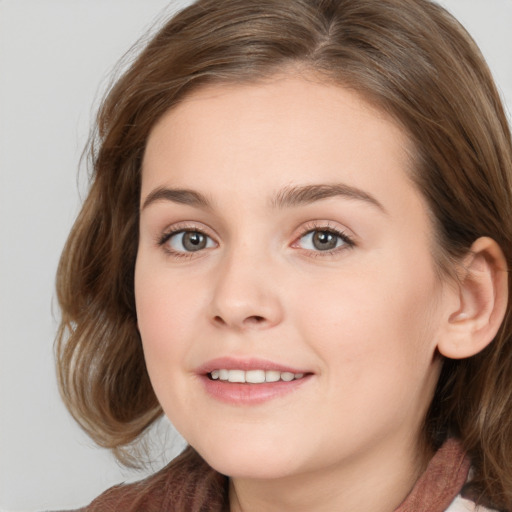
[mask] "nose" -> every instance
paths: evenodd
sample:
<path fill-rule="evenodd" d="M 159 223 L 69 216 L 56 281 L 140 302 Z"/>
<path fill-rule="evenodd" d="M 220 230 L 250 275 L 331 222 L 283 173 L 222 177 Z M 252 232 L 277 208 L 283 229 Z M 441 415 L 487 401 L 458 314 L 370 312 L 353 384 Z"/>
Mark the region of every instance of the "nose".
<path fill-rule="evenodd" d="M 244 251 L 238 251 L 228 257 L 217 270 L 217 275 L 211 303 L 211 319 L 216 326 L 230 328 L 236 330 L 266 329 L 277 325 L 283 320 L 283 309 L 275 273 L 268 259 L 240 254 Z"/>

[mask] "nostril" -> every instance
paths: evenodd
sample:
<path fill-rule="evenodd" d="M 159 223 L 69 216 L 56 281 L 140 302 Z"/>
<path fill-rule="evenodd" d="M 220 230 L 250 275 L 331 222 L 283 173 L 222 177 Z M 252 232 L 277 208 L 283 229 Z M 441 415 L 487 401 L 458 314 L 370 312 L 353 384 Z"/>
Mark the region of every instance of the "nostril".
<path fill-rule="evenodd" d="M 220 315 L 215 315 L 212 319 L 213 323 L 220 327 L 231 326 L 240 328 L 253 326 L 258 327 L 265 325 L 268 319 L 264 316 L 258 315 L 251 315 L 243 317 L 237 318 L 228 319 Z"/>
<path fill-rule="evenodd" d="M 253 323 L 258 324 L 263 322 L 265 317 L 254 315 L 253 316 L 247 317 L 245 321 L 248 323 Z"/>

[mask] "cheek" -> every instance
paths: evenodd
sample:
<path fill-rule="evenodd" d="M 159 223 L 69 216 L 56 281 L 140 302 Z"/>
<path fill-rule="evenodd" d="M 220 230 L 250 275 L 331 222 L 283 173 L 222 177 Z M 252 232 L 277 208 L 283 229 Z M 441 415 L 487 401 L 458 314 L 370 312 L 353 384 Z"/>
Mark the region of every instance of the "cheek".
<path fill-rule="evenodd" d="M 159 269 L 154 265 L 143 265 L 144 260 L 138 260 L 135 273 L 135 291 L 138 325 L 141 337 L 146 365 L 152 386 L 165 413 L 176 427 L 181 423 L 175 420 L 193 415 L 188 402 L 190 395 L 187 391 L 183 377 L 187 374 L 187 364 L 190 347 L 190 326 L 196 325 L 192 318 L 194 305 L 197 301 L 191 292 L 194 288 L 185 286 L 177 286 Z M 181 411 L 177 419 L 174 411 Z"/>
<path fill-rule="evenodd" d="M 194 297 L 189 288 L 185 286 L 178 287 L 162 272 L 157 270 L 155 265 L 146 265 L 143 259 L 138 259 L 135 274 L 135 293 L 138 327 L 140 332 L 147 364 L 151 379 L 155 380 L 155 374 L 160 374 L 177 362 L 186 345 L 180 341 L 187 339 L 186 333 L 187 329 L 192 323 L 190 316 L 193 310 Z"/>
<path fill-rule="evenodd" d="M 429 261 L 414 266 L 395 261 L 393 265 L 386 265 L 384 260 L 379 259 L 378 264 L 364 264 L 364 271 L 344 272 L 334 278 L 308 283 L 294 295 L 303 299 L 297 301 L 296 320 L 302 331 L 319 353 L 342 366 L 355 378 L 366 368 L 382 368 L 383 363 L 401 368 L 416 368 L 420 365 L 424 367 L 430 364 L 435 346 L 436 328 L 436 304 L 439 290 Z"/>

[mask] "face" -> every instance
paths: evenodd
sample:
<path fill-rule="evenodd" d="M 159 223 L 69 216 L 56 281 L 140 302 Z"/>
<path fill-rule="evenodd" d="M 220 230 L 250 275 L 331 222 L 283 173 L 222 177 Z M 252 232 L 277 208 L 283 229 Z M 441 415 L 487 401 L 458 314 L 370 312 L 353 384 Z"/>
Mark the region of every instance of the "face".
<path fill-rule="evenodd" d="M 166 414 L 190 444 L 216 469 L 234 477 L 273 478 L 359 463 L 415 445 L 439 372 L 435 349 L 442 317 L 443 284 L 438 280 L 432 256 L 432 230 L 424 201 L 410 179 L 409 141 L 396 124 L 347 89 L 295 77 L 278 77 L 262 85 L 210 86 L 194 93 L 160 120 L 150 134 L 143 163 L 139 249 L 136 263 L 135 286 L 138 321 L 151 383 Z"/>

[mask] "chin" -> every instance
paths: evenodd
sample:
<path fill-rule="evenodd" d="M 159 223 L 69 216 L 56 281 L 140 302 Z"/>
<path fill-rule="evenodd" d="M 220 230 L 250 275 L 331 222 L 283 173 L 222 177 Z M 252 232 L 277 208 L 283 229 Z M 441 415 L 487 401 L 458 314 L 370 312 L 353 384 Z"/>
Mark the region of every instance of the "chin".
<path fill-rule="evenodd" d="M 297 470 L 298 459 L 282 447 L 270 446 L 267 440 L 267 447 L 256 446 L 246 442 L 241 444 L 233 443 L 211 447 L 205 446 L 194 447 L 210 466 L 219 472 L 233 478 L 272 479 L 286 477 Z"/>

